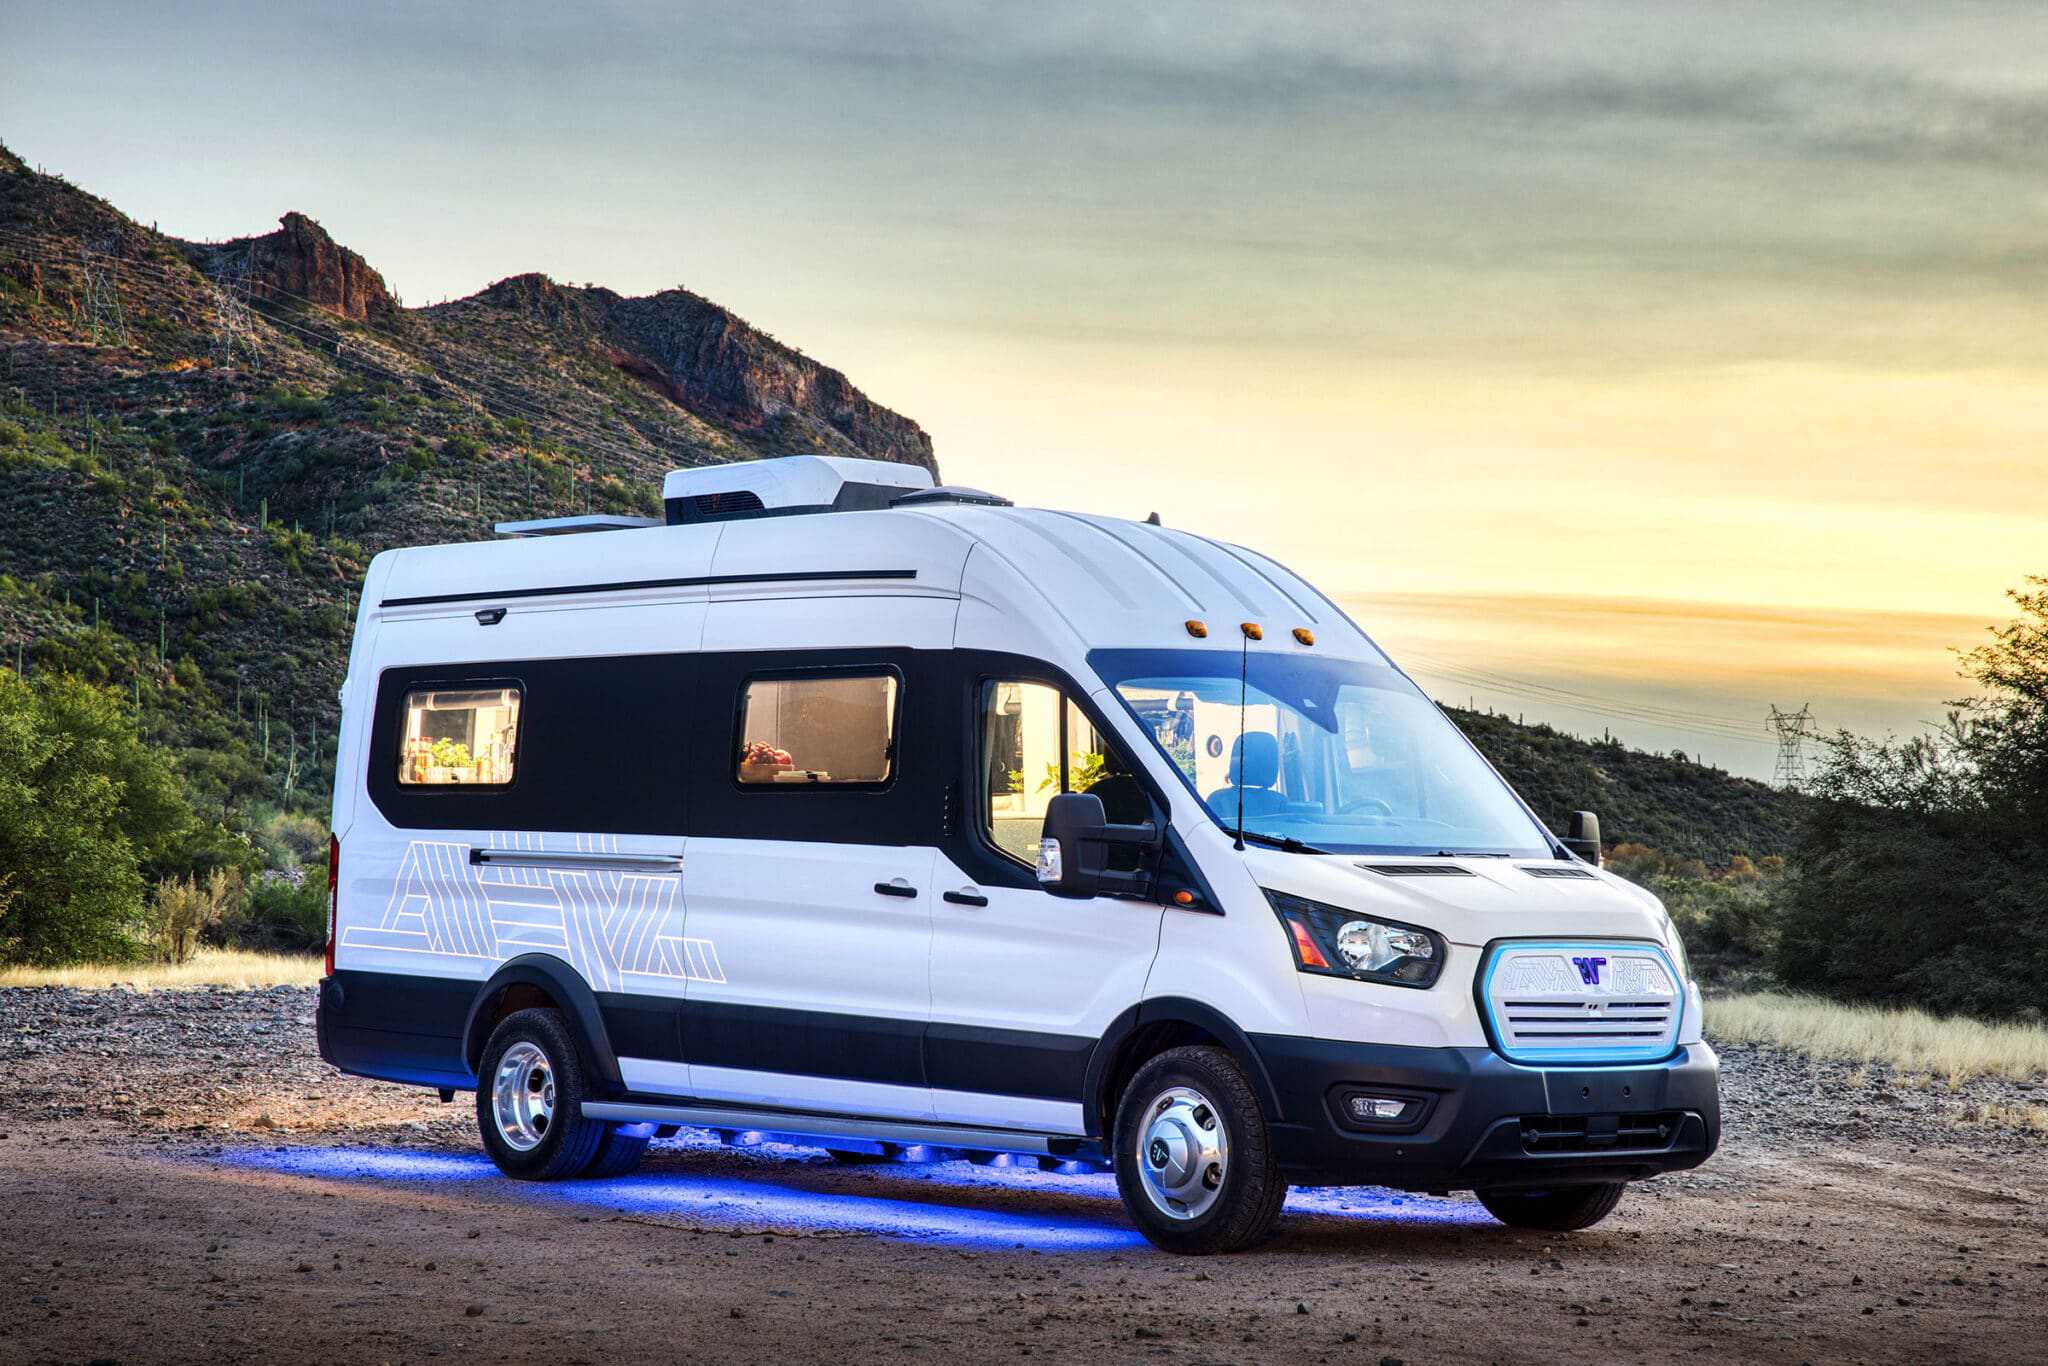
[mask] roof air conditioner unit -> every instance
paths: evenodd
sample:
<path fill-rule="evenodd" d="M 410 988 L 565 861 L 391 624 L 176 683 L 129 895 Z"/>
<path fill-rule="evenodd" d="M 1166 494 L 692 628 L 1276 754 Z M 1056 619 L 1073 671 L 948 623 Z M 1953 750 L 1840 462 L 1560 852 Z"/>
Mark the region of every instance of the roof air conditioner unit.
<path fill-rule="evenodd" d="M 807 513 L 884 509 L 904 493 L 934 487 L 931 473 L 920 466 L 885 461 L 829 456 L 802 455 L 670 471 L 664 479 L 664 507 L 668 525 Z"/>

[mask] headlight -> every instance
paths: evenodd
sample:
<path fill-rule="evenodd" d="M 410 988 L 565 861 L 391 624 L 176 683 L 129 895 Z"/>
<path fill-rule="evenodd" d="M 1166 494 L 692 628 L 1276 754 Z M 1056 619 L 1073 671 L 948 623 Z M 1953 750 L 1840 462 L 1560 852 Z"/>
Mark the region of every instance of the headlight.
<path fill-rule="evenodd" d="M 1445 940 L 1425 928 L 1359 914 L 1289 894 L 1266 890 L 1266 895 L 1288 935 L 1299 971 L 1415 988 L 1431 987 L 1441 973 L 1446 953 Z"/>

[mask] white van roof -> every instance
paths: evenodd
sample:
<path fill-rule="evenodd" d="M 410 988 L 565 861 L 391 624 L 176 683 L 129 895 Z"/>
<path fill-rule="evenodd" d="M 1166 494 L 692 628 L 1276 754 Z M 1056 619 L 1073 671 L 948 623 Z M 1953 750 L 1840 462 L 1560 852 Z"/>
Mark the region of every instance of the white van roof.
<path fill-rule="evenodd" d="M 1390 662 L 1327 596 L 1275 560 L 1239 546 L 1161 525 L 1065 511 L 921 498 L 908 505 L 861 511 L 807 512 L 604 532 L 400 549 L 378 556 L 365 586 L 365 610 L 387 615 L 458 614 L 527 600 L 600 602 L 811 597 L 939 597 L 959 600 L 958 644 L 1059 656 L 1101 648 L 1239 648 L 1240 622 L 1256 622 L 1265 636 L 1250 649 L 1302 650 L 1383 664 Z"/>

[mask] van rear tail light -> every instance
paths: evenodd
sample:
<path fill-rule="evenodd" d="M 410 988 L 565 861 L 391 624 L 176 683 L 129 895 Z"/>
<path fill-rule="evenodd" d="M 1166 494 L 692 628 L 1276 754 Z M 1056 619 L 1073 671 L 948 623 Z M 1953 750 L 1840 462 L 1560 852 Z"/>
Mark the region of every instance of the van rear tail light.
<path fill-rule="evenodd" d="M 336 969 L 336 942 L 338 931 L 339 847 L 338 836 L 331 834 L 328 879 L 329 907 L 329 920 L 324 962 L 325 976 L 332 977 Z"/>

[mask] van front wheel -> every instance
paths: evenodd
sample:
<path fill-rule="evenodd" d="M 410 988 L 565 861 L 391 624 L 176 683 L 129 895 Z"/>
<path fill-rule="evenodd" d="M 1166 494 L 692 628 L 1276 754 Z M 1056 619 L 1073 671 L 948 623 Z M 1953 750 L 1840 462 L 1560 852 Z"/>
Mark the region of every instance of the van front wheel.
<path fill-rule="evenodd" d="M 1266 1119 L 1247 1076 L 1227 1051 L 1211 1046 L 1185 1046 L 1164 1052 L 1141 1067 L 1120 1101 L 1115 1133 L 1114 1165 L 1124 1205 L 1147 1238 L 1164 1250 L 1197 1255 L 1244 1250 L 1271 1235 L 1287 1191 L 1273 1158 Z"/>
<path fill-rule="evenodd" d="M 511 1014 L 494 1029 L 480 1059 L 476 1097 L 478 1122 L 484 1147 L 501 1172 L 522 1180 L 553 1180 L 578 1176 L 590 1168 L 606 1135 L 606 1124 L 583 1117 L 581 1107 L 587 1092 L 577 1051 L 559 1011 L 534 1007 Z"/>
<path fill-rule="evenodd" d="M 1550 1190 L 1481 1189 L 1474 1192 L 1480 1202 L 1496 1219 L 1512 1227 L 1553 1232 L 1574 1231 L 1594 1226 L 1614 1210 L 1625 1188 L 1622 1182 L 1564 1187 Z"/>

